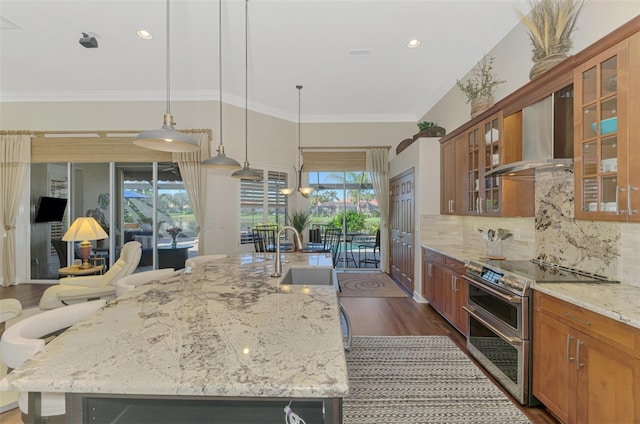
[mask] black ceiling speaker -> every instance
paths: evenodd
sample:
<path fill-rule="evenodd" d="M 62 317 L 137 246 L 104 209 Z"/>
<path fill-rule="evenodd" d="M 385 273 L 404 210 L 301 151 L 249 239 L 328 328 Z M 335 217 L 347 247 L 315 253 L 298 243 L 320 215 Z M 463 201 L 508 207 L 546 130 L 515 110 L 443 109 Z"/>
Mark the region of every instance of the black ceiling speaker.
<path fill-rule="evenodd" d="M 86 48 L 96 48 L 98 47 L 98 43 L 95 37 L 90 36 L 86 33 L 82 33 L 83 36 L 80 38 L 79 43 Z"/>

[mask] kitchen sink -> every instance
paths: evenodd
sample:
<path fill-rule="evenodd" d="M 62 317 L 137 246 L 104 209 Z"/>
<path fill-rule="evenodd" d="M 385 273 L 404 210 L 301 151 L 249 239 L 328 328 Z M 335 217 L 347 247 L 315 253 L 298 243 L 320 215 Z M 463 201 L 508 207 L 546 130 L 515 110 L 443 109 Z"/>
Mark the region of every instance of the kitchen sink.
<path fill-rule="evenodd" d="M 303 266 L 291 265 L 283 275 L 280 281 L 280 284 L 299 285 L 333 285 L 338 290 L 337 276 L 334 268 L 329 266 Z"/>

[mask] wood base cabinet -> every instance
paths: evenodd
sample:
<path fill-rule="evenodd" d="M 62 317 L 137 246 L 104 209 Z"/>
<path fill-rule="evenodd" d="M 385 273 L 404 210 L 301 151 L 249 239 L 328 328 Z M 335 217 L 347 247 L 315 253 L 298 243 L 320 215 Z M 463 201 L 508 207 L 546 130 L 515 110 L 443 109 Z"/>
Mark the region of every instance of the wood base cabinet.
<path fill-rule="evenodd" d="M 467 283 L 460 275 L 465 273 L 464 263 L 423 247 L 422 264 L 422 293 L 432 306 L 460 332 L 466 334 L 468 326 L 468 317 L 463 308 L 467 303 L 468 289 Z"/>
<path fill-rule="evenodd" d="M 564 423 L 640 423 L 640 330 L 535 291 L 534 298 L 533 377 L 533 394 Z"/>

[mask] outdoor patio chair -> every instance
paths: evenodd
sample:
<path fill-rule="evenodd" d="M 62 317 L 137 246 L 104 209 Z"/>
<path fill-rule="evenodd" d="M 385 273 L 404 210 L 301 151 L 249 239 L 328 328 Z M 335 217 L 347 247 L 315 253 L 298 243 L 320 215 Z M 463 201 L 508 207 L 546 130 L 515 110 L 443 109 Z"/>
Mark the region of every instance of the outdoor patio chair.
<path fill-rule="evenodd" d="M 366 241 L 362 240 L 357 242 L 358 250 L 358 258 L 359 268 L 363 263 L 366 267 L 367 264 L 372 264 L 377 267 L 380 262 L 379 256 L 380 254 L 380 230 L 378 229 L 372 241 Z M 372 256 L 368 256 L 370 251 Z M 364 253 L 364 257 L 360 256 Z"/>

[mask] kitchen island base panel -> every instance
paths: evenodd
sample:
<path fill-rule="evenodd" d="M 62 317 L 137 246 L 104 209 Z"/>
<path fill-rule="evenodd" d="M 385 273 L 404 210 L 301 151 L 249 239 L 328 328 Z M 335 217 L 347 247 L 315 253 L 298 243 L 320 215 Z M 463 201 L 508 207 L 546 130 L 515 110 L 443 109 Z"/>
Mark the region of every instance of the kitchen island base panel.
<path fill-rule="evenodd" d="M 68 393 L 66 397 L 67 401 L 67 423 L 168 424 L 181 423 L 260 424 L 280 424 L 284 422 L 285 415 L 284 408 L 291 402 L 291 410 L 309 424 L 342 424 L 342 398 L 325 399 L 315 398 L 294 399 L 276 398 L 249 398 L 203 397 L 185 397 L 103 394 L 84 394 Z"/>

